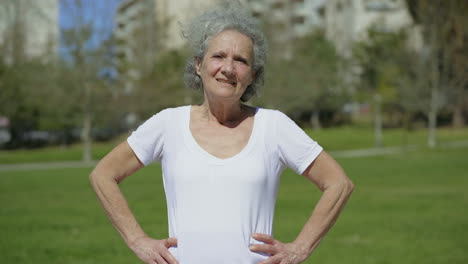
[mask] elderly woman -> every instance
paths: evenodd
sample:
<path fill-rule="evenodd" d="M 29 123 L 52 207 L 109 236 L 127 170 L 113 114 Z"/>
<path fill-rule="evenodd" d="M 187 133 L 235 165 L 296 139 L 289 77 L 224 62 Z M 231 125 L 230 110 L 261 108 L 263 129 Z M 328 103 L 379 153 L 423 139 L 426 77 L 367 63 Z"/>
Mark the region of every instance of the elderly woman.
<path fill-rule="evenodd" d="M 185 35 L 193 48 L 194 56 L 189 60 L 185 75 L 186 84 L 193 88 L 200 88 L 205 96 L 202 104 L 166 109 L 156 114 L 140 126 L 132 135 L 103 158 L 90 175 L 92 185 L 106 213 L 129 247 L 145 263 L 217 264 L 224 263 L 248 264 L 252 263 L 300 263 L 306 260 L 335 221 L 353 189 L 353 185 L 336 161 L 284 114 L 278 111 L 252 107 L 242 104 L 256 93 L 263 80 L 265 57 L 265 40 L 254 19 L 237 7 L 231 6 L 206 12 L 190 23 Z M 169 228 L 169 238 L 155 239 L 148 237 L 137 222 L 118 186 L 123 179 L 154 161 L 161 162 L 168 210 Z M 272 238 L 274 211 L 280 174 L 288 166 L 317 185 L 323 194 L 302 230 L 293 242 L 284 243 Z"/>

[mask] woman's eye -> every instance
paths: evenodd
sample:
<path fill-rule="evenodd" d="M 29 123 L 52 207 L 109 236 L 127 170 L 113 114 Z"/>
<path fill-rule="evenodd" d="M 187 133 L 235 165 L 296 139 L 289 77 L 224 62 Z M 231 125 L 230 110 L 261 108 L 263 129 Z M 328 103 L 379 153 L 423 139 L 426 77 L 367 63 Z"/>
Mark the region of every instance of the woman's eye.
<path fill-rule="evenodd" d="M 236 60 L 244 64 L 247 64 L 247 61 L 243 59 L 240 59 Z"/>

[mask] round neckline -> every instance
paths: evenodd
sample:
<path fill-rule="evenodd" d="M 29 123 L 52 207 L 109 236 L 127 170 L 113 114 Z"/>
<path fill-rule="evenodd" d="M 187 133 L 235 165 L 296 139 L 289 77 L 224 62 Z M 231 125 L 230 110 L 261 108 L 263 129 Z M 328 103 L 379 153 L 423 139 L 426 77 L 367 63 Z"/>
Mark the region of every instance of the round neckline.
<path fill-rule="evenodd" d="M 207 151 L 198 144 L 193 135 L 190 129 L 191 113 L 192 105 L 187 105 L 186 110 L 184 121 L 184 129 L 187 141 L 192 150 L 200 154 L 204 159 L 213 164 L 222 165 L 232 162 L 241 158 L 249 153 L 252 148 L 255 144 L 259 121 L 258 116 L 261 108 L 255 107 L 255 110 L 252 130 L 249 137 L 247 144 L 242 148 L 242 150 L 232 156 L 225 158 L 220 158 L 215 156 Z"/>

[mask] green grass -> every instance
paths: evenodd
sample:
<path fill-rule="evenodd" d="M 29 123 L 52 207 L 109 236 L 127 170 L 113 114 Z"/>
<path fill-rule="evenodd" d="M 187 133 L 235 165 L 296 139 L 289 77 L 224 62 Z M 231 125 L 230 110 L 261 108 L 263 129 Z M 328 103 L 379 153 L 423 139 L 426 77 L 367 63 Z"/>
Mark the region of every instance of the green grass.
<path fill-rule="evenodd" d="M 75 144 L 70 146 L 48 147 L 36 149 L 23 149 L 8 151 L 0 151 L 0 164 L 11 164 L 26 163 L 66 161 L 78 161 L 82 159 L 83 148 L 81 144 Z M 98 160 L 105 156 L 109 151 L 120 142 L 114 140 L 113 141 L 107 142 L 94 143 L 92 146 L 92 155 L 93 159 Z"/>
<path fill-rule="evenodd" d="M 332 128 L 315 131 L 308 129 L 305 130 L 309 135 L 327 149 L 332 151 L 339 150 L 344 150 L 370 148 L 375 148 L 375 136 L 373 128 L 363 127 L 341 127 L 339 128 Z M 426 146 L 427 144 L 428 133 L 427 129 L 422 129 L 411 131 L 407 131 L 403 129 L 385 129 L 383 132 L 383 147 L 394 146 L 417 145 Z M 439 128 L 437 131 L 437 139 L 439 143 L 444 143 L 461 140 L 468 140 L 468 128 L 459 129 L 443 128 Z"/>
<path fill-rule="evenodd" d="M 366 127 L 341 127 L 339 128 L 330 128 L 319 131 L 315 131 L 308 129 L 305 130 L 310 136 L 321 144 L 328 151 L 344 150 L 368 148 L 372 148 L 375 146 L 373 129 Z M 11 164 L 35 162 L 60 161 L 77 161 L 82 159 L 82 144 L 76 144 L 68 147 L 52 147 L 30 150 L 0 151 L 0 164 Z M 427 130 L 424 129 L 407 132 L 402 129 L 388 129 L 383 131 L 383 142 L 384 146 L 416 145 L 427 146 Z M 468 140 L 468 128 L 458 129 L 440 128 L 437 132 L 437 138 L 440 143 L 445 143 L 460 140 Z M 93 144 L 93 159 L 98 160 L 100 159 L 121 141 L 125 140 L 126 135 L 124 135 L 110 142 Z"/>
<path fill-rule="evenodd" d="M 466 160 L 468 149 L 448 149 L 444 150 L 410 152 L 404 155 L 382 156 L 363 158 L 345 158 L 338 160 L 356 185 L 355 191 L 338 221 L 312 256 L 306 263 L 347 263 L 351 264 L 380 263 L 468 263 L 468 214 L 466 210 L 468 206 L 468 164 Z M 139 263 L 106 218 L 90 188 L 87 177 L 91 169 L 52 169 L 48 170 L 0 172 L 0 263 L 115 263 Z M 137 218 L 145 230 L 152 236 L 163 237 L 167 235 L 167 217 L 160 170 L 160 166 L 149 166 L 123 182 L 122 188 Z M 303 178 L 287 170 L 282 176 L 275 218 L 275 237 L 286 242 L 294 239 L 320 196 L 320 192 Z"/>

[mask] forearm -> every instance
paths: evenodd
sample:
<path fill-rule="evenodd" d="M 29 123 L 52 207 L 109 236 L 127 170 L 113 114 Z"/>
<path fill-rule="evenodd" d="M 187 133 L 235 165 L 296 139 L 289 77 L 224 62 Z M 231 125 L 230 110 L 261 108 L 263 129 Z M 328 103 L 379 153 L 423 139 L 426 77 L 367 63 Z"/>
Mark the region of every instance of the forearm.
<path fill-rule="evenodd" d="M 108 177 L 101 177 L 97 174 L 93 172 L 90 176 L 90 181 L 94 190 L 96 193 L 101 205 L 111 222 L 120 234 L 129 247 L 136 238 L 146 236 L 146 235 L 136 220 L 127 203 L 116 181 Z"/>
<path fill-rule="evenodd" d="M 344 180 L 339 183 L 332 185 L 325 189 L 320 200 L 317 204 L 310 217 L 293 243 L 297 245 L 301 250 L 303 252 L 309 256 L 335 222 L 354 188 L 352 182 L 348 180 Z"/>

